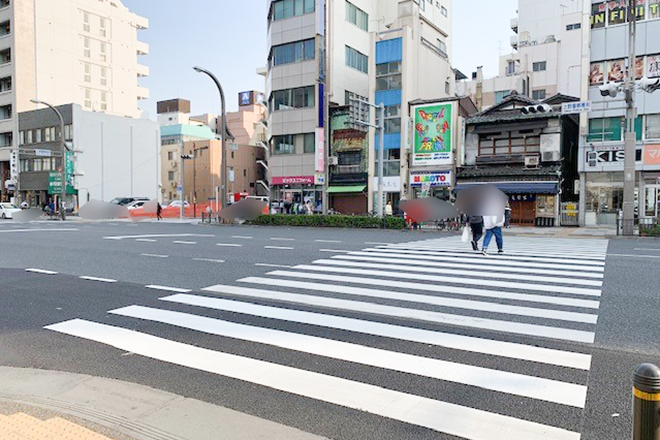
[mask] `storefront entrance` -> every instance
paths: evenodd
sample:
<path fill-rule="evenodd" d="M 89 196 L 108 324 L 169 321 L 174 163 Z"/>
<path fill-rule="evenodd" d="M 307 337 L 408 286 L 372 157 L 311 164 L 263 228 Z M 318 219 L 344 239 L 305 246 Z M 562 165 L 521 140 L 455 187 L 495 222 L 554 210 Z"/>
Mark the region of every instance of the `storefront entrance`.
<path fill-rule="evenodd" d="M 516 201 L 510 200 L 511 214 L 511 224 L 520 225 L 527 225 L 532 226 L 535 224 L 536 210 L 536 201 Z"/>
<path fill-rule="evenodd" d="M 645 187 L 646 193 L 646 202 L 645 217 L 660 217 L 660 185 L 648 185 Z"/>

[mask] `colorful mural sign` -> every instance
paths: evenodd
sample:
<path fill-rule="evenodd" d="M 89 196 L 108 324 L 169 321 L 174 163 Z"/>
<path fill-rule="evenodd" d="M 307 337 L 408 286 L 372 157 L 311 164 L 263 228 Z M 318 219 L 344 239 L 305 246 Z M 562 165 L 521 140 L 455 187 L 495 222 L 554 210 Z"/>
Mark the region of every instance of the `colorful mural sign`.
<path fill-rule="evenodd" d="M 597 28 L 601 28 L 605 27 L 606 23 L 606 3 L 598 3 L 592 4 L 591 19 L 591 29 Z"/>
<path fill-rule="evenodd" d="M 437 171 L 433 172 L 410 172 L 410 187 L 422 187 L 427 184 L 430 187 L 448 187 L 452 186 L 451 171 Z"/>
<path fill-rule="evenodd" d="M 447 103 L 441 104 L 421 106 L 414 108 L 414 134 L 413 157 L 413 166 L 426 165 L 448 165 L 452 163 L 452 138 L 453 134 L 452 127 L 453 103 Z"/>

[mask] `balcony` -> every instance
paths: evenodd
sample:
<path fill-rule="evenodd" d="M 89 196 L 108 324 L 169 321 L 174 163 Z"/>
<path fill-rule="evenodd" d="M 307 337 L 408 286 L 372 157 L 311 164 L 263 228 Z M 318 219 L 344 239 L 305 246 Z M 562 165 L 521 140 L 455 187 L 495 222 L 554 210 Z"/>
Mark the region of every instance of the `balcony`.
<path fill-rule="evenodd" d="M 149 53 L 149 45 L 146 43 L 139 41 L 136 42 L 136 47 L 137 55 L 148 55 Z"/>
<path fill-rule="evenodd" d="M 514 18 L 510 20 L 510 26 L 514 33 L 515 32 L 517 35 L 518 31 L 518 18 Z"/>
<path fill-rule="evenodd" d="M 510 37 L 510 43 L 513 49 L 518 49 L 518 36 L 516 35 Z"/>
<path fill-rule="evenodd" d="M 148 88 L 139 86 L 137 88 L 137 98 L 140 99 L 149 99 L 150 97 L 150 92 Z"/>
<path fill-rule="evenodd" d="M 138 64 L 136 69 L 138 78 L 139 77 L 145 77 L 149 76 L 149 71 L 150 73 L 149 67 L 144 65 Z"/>

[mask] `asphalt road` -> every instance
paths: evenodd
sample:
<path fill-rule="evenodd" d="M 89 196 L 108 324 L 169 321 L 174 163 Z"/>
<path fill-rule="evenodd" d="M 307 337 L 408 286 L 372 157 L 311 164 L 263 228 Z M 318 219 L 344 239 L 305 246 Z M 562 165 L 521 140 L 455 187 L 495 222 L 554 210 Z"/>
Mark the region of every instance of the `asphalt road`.
<path fill-rule="evenodd" d="M 466 250 L 456 237 L 438 234 L 367 230 L 300 229 L 144 223 L 44 223 L 25 225 L 1 222 L 0 233 L 0 365 L 43 368 L 126 380 L 214 403 L 334 439 L 402 439 L 513 438 L 525 428 L 525 438 L 621 439 L 631 436 L 630 373 L 640 362 L 660 363 L 657 285 L 660 241 L 647 240 L 566 240 L 551 238 L 505 238 L 506 255 L 485 257 Z M 426 418 L 401 407 L 401 401 L 426 410 Z"/>

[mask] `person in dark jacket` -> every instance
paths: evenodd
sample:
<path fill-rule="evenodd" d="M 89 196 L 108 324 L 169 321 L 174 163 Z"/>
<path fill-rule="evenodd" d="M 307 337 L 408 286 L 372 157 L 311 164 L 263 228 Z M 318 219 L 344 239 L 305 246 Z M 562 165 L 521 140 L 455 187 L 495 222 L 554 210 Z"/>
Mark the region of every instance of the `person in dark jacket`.
<path fill-rule="evenodd" d="M 472 233 L 472 239 L 471 243 L 473 250 L 477 251 L 479 249 L 478 245 L 478 241 L 479 241 L 483 234 L 483 230 L 484 220 L 482 216 L 469 216 L 468 220 Z"/>
<path fill-rule="evenodd" d="M 162 207 L 160 203 L 158 203 L 157 206 L 157 220 L 162 220 Z"/>

